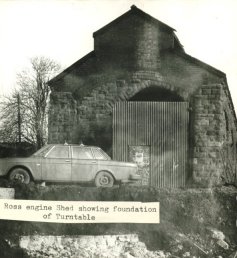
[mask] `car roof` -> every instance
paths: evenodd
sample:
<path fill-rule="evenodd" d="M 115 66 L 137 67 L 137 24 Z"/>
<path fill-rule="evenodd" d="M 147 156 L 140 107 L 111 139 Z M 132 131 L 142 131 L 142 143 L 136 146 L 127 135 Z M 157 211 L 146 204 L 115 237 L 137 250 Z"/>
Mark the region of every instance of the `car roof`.
<path fill-rule="evenodd" d="M 71 144 L 65 143 L 63 144 L 47 144 L 47 146 L 67 146 L 82 147 L 86 147 L 99 148 L 100 150 L 100 147 L 96 146 L 89 145 L 79 144 Z"/>

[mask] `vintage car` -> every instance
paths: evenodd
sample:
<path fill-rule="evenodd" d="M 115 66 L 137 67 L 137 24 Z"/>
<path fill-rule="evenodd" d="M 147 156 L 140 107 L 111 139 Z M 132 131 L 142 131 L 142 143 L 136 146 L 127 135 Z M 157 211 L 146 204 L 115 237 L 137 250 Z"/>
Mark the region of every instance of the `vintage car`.
<path fill-rule="evenodd" d="M 137 173 L 137 164 L 126 162 L 113 161 L 101 148 L 93 146 L 78 145 L 58 144 L 50 144 L 43 147 L 31 156 L 26 158 L 8 158 L 0 159 L 0 176 L 7 176 L 9 180 L 21 182 L 27 184 L 31 181 L 52 182 L 93 182 L 98 187 L 109 187 L 119 183 L 128 183 L 140 180 L 140 176 Z"/>

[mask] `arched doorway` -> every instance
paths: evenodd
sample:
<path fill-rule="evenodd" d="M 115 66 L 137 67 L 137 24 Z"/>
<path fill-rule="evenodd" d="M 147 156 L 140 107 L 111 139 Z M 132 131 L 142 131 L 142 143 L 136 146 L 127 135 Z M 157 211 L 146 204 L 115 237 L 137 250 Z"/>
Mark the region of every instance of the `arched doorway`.
<path fill-rule="evenodd" d="M 180 96 L 175 93 L 165 89 L 157 87 L 150 87 L 135 94 L 129 101 L 116 103 L 113 109 L 113 157 L 118 160 L 125 161 L 133 161 L 138 163 L 139 171 L 143 178 L 142 185 L 150 185 L 160 187 L 181 187 L 185 186 L 188 143 L 188 103 L 183 100 Z"/>

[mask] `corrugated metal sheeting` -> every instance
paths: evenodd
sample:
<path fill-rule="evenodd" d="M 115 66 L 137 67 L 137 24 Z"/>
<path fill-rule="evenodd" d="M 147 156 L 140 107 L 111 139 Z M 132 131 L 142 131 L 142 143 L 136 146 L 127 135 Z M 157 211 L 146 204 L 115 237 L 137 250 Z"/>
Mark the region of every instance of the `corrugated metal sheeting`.
<path fill-rule="evenodd" d="M 131 146 L 150 146 L 150 174 L 149 183 L 151 186 L 162 187 L 181 187 L 185 186 L 186 179 L 188 143 L 188 122 L 189 124 L 188 106 L 188 102 L 119 102 L 115 104 L 113 111 L 113 158 L 122 161 L 132 161 L 130 160 L 129 150 Z"/>

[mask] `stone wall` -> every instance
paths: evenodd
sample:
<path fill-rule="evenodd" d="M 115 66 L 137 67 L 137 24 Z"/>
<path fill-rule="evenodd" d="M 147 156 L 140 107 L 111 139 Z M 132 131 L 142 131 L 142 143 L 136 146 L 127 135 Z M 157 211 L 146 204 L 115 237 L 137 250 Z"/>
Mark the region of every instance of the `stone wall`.
<path fill-rule="evenodd" d="M 129 16 L 115 23 L 105 30 L 102 29 L 94 33 L 94 49 L 97 54 L 98 64 L 107 70 L 110 67 L 122 67 L 131 70 L 156 70 L 160 67 L 159 50 L 160 47 L 165 48 L 172 47 L 173 41 L 173 37 L 172 30 L 157 28 L 157 25 L 133 13 Z"/>
<path fill-rule="evenodd" d="M 49 118 L 48 122 L 49 130 L 49 143 L 64 143 L 68 141 L 68 140 L 72 138 L 72 129 L 76 126 L 77 122 L 77 106 L 76 102 L 73 98 L 71 93 L 63 92 L 57 92 L 57 94 L 51 94 L 50 99 Z"/>
<path fill-rule="evenodd" d="M 194 96 L 193 115 L 192 125 L 193 131 L 192 143 L 193 151 L 193 177 L 194 181 L 202 184 L 203 185 L 209 186 L 222 183 L 234 183 L 236 172 L 229 161 L 233 158 L 228 151 L 231 147 L 236 151 L 236 126 L 234 122 L 234 114 L 229 104 L 229 100 L 223 84 L 208 84 L 210 85 L 205 85 L 198 90 L 198 94 Z M 231 132 L 235 134 L 230 137 Z"/>
<path fill-rule="evenodd" d="M 222 169 L 223 169 L 221 177 L 223 182 L 229 184 L 237 184 L 237 158 L 236 160 L 237 154 L 237 132 L 236 128 L 237 128 L 236 116 L 233 107 L 233 105 L 230 98 L 227 87 L 222 87 L 223 91 L 224 99 L 223 103 L 224 123 L 223 128 L 225 132 L 224 136 L 224 140 L 223 147 L 221 150 Z"/>

